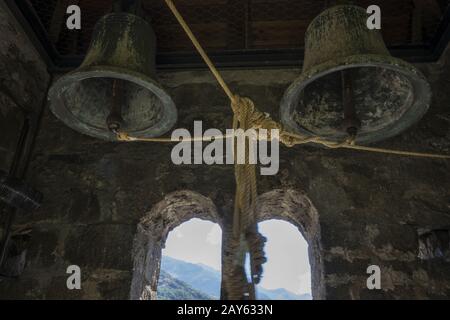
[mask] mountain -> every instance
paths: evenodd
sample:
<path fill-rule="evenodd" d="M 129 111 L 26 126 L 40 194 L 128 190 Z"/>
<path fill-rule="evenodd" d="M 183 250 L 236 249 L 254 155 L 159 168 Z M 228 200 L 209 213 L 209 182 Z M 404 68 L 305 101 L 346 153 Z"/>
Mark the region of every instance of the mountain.
<path fill-rule="evenodd" d="M 193 264 L 165 256 L 164 255 L 161 265 L 161 270 L 167 273 L 173 277 L 184 282 L 197 290 L 201 291 L 215 299 L 219 299 L 220 295 L 221 276 L 220 272 L 209 267 L 199 264 Z"/>
<path fill-rule="evenodd" d="M 258 300 L 312 300 L 312 298 L 310 294 L 306 294 L 298 295 L 291 292 L 287 290 L 282 288 L 271 290 L 266 289 L 258 286 L 257 291 L 257 296 Z"/>
<path fill-rule="evenodd" d="M 219 299 L 220 295 L 221 276 L 220 272 L 208 266 L 201 264 L 194 264 L 172 258 L 167 256 L 163 256 L 161 267 L 161 274 L 165 273 L 183 283 L 190 288 L 202 293 L 203 293 L 211 299 Z M 312 300 L 312 296 L 308 294 L 298 295 L 293 293 L 285 289 L 279 288 L 281 289 L 269 290 L 258 286 L 257 291 L 257 296 L 259 300 Z M 161 284 L 161 278 L 158 287 L 158 293 L 160 292 Z"/>
<path fill-rule="evenodd" d="M 161 270 L 158 286 L 157 297 L 158 300 L 211 300 L 213 298 L 199 291 L 194 289 L 187 284 L 179 280 L 174 278 L 167 273 Z"/>

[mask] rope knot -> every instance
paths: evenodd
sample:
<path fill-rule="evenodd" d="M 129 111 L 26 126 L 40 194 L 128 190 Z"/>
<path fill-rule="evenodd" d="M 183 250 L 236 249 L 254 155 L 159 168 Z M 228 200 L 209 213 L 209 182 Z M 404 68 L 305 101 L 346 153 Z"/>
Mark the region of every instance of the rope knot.
<path fill-rule="evenodd" d="M 295 137 L 290 136 L 283 132 L 280 136 L 280 140 L 285 146 L 290 148 L 294 147 L 297 143 L 297 139 L 293 138 Z"/>
<path fill-rule="evenodd" d="M 253 102 L 253 101 L 248 98 L 244 98 L 237 95 L 236 95 L 234 100 L 232 101 L 231 106 L 233 111 L 237 117 L 240 122 L 242 122 L 250 115 L 255 112 L 255 106 Z"/>
<path fill-rule="evenodd" d="M 236 96 L 231 105 L 233 111 L 237 119 L 240 123 L 242 128 L 251 129 L 264 129 L 268 131 L 268 139 L 272 141 L 271 130 L 277 130 L 282 131 L 282 126 L 271 118 L 270 114 L 262 112 L 256 108 L 254 103 L 251 99 L 247 98 L 243 98 L 239 96 Z"/>
<path fill-rule="evenodd" d="M 138 140 L 136 138 L 130 137 L 127 133 L 123 132 L 117 132 L 117 137 L 118 141 L 129 142 Z"/>

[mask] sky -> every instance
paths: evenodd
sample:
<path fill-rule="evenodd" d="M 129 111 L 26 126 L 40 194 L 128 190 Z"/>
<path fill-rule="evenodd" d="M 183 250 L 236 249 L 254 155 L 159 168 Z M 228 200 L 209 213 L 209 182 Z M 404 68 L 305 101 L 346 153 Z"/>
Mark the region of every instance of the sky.
<path fill-rule="evenodd" d="M 277 220 L 269 220 L 259 224 L 259 231 L 268 239 L 264 248 L 268 261 L 263 265 L 264 271 L 261 286 L 267 289 L 274 289 L 283 288 L 297 294 L 311 293 L 311 276 L 307 243 L 297 228 L 288 222 Z M 222 234 L 220 226 L 211 222 L 198 219 L 193 219 L 175 228 L 168 236 L 163 254 L 173 258 L 193 263 L 200 263 L 221 271 L 221 240 Z"/>

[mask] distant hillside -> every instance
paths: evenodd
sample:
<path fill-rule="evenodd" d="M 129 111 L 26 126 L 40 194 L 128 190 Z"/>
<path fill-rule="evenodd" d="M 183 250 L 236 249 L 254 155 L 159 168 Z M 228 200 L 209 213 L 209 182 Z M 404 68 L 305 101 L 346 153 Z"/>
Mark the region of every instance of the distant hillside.
<path fill-rule="evenodd" d="M 271 290 L 265 289 L 261 287 L 257 287 L 257 299 L 260 300 L 312 300 L 312 299 L 311 295 L 307 294 L 299 295 L 293 293 L 283 288 Z"/>
<path fill-rule="evenodd" d="M 186 283 L 192 287 L 216 299 L 219 299 L 220 293 L 221 276 L 220 272 L 206 266 L 199 264 L 194 264 L 178 260 L 165 256 L 164 255 L 161 265 L 161 269 L 173 277 Z"/>
<path fill-rule="evenodd" d="M 160 300 L 211 300 L 213 298 L 199 291 L 194 289 L 187 284 L 181 281 L 174 278 L 167 273 L 161 270 L 158 286 L 157 299 Z"/>
<path fill-rule="evenodd" d="M 190 288 L 202 293 L 210 299 L 219 299 L 220 295 L 221 276 L 220 272 L 202 264 L 194 264 L 179 260 L 166 256 L 162 258 L 161 273 L 165 272 L 173 278 L 175 278 L 186 285 Z M 309 294 L 297 295 L 284 289 L 269 290 L 258 286 L 257 291 L 257 296 L 259 300 L 311 300 L 312 298 Z M 160 284 L 158 287 L 158 294 L 159 294 L 161 286 Z M 183 300 L 183 298 L 174 298 L 174 300 Z"/>

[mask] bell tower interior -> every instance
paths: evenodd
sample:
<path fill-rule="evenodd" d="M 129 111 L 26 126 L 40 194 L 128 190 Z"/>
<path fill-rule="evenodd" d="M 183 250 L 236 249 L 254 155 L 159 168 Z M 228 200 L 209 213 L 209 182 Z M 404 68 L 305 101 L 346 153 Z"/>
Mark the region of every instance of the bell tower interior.
<path fill-rule="evenodd" d="M 265 238 L 257 227 L 264 221 L 285 221 L 305 239 L 309 277 L 292 271 L 295 282 L 308 278 L 308 300 L 450 299 L 450 2 L 446 0 L 350 1 L 308 0 L 39 0 L 17 1 L 7 0 L 0 2 L 0 299 L 135 300 L 156 300 L 158 282 L 178 286 L 167 295 L 182 300 L 189 296 L 209 298 L 196 286 L 204 271 L 217 289 L 217 300 L 255 300 L 266 271 Z M 164 246 L 169 233 L 191 219 L 207 220 L 219 230 L 215 243 L 221 251 L 220 270 L 198 265 L 190 288 L 162 267 Z M 239 139 L 226 133 L 230 129 L 258 130 L 256 163 L 251 163 L 251 137 L 243 137 L 245 157 L 240 164 L 235 153 Z M 266 288 L 264 298 L 298 300 L 303 292 L 276 294 Z M 281 239 L 279 250 L 297 250 Z M 269 165 L 276 174 L 262 173 Z M 265 128 L 269 133 L 263 139 L 259 134 Z"/>

